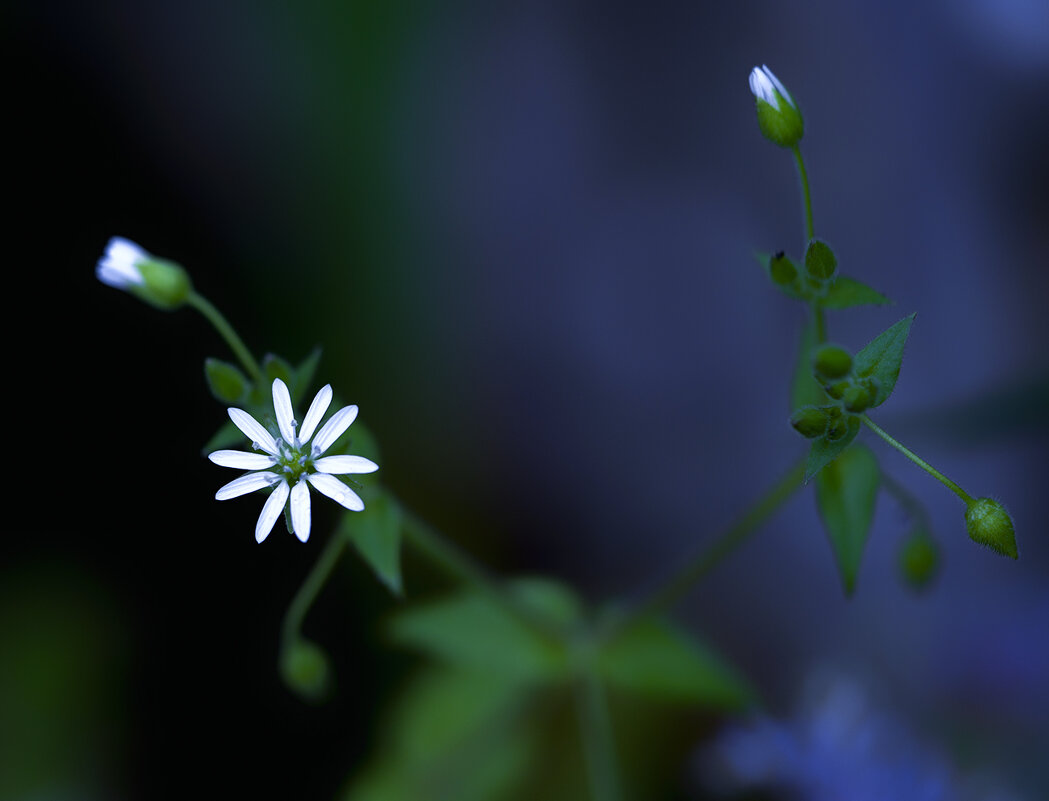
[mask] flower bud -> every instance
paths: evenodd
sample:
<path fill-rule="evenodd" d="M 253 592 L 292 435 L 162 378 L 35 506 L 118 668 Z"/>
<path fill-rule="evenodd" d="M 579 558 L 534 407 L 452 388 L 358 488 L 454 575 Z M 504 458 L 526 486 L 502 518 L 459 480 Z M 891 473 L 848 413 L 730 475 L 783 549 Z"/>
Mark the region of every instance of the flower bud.
<path fill-rule="evenodd" d="M 789 92 L 768 67 L 754 67 L 749 76 L 750 88 L 756 99 L 756 107 L 759 126 L 764 136 L 781 147 L 795 147 L 802 137 L 804 129 L 802 117 Z"/>
<path fill-rule="evenodd" d="M 852 367 L 852 358 L 848 351 L 836 345 L 827 344 L 820 347 L 816 352 L 813 359 L 813 365 L 816 376 L 824 382 L 828 382 L 843 378 L 848 375 Z"/>
<path fill-rule="evenodd" d="M 965 517 L 967 530 L 971 539 L 992 549 L 1005 556 L 1017 559 L 1018 557 L 1013 524 L 1008 514 L 1000 503 L 990 498 L 979 498 L 968 503 Z"/>
<path fill-rule="evenodd" d="M 797 270 L 789 258 L 786 257 L 783 251 L 780 251 L 771 257 L 769 267 L 770 276 L 776 285 L 785 286 L 791 286 L 796 280 L 798 275 Z"/>
<path fill-rule="evenodd" d="M 213 396 L 218 400 L 224 403 L 230 404 L 239 402 L 247 393 L 249 385 L 248 380 L 236 366 L 214 358 L 206 358 L 205 363 L 205 375 L 208 386 Z"/>
<path fill-rule="evenodd" d="M 177 263 L 155 257 L 131 241 L 120 237 L 112 237 L 108 243 L 104 256 L 97 263 L 96 276 L 107 285 L 130 292 L 155 307 L 166 310 L 174 309 L 184 304 L 193 288 L 187 272 Z"/>
<path fill-rule="evenodd" d="M 809 242 L 805 255 L 806 270 L 811 277 L 820 281 L 826 281 L 833 277 L 836 271 L 837 265 L 836 257 L 830 247 L 823 240 L 814 239 Z"/>
<path fill-rule="evenodd" d="M 843 380 L 825 386 L 824 390 L 832 399 L 839 400 L 843 398 L 845 392 L 852 386 L 852 382 L 848 380 Z"/>
<path fill-rule="evenodd" d="M 791 425 L 803 436 L 810 439 L 820 437 L 826 432 L 829 420 L 827 412 L 823 409 L 813 406 L 804 406 L 795 411 L 791 418 Z"/>
<path fill-rule="evenodd" d="M 313 702 L 320 702 L 330 693 L 332 686 L 332 672 L 328 657 L 324 650 L 309 640 L 298 638 L 283 649 L 280 660 L 280 673 L 285 683 L 303 700 Z"/>
<path fill-rule="evenodd" d="M 850 385 L 843 393 L 841 399 L 846 410 L 855 413 L 861 413 L 869 407 L 872 399 L 869 391 L 861 385 Z"/>
<path fill-rule="evenodd" d="M 939 549 L 930 535 L 923 530 L 917 530 L 910 534 L 903 544 L 899 552 L 899 569 L 904 580 L 913 590 L 924 590 L 932 581 L 938 572 L 940 561 Z"/>

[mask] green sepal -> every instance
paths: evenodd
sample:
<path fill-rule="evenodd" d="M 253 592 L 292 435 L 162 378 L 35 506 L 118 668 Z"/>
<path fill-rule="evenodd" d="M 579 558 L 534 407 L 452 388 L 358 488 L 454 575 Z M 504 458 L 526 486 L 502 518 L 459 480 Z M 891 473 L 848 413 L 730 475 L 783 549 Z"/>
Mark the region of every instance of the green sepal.
<path fill-rule="evenodd" d="M 400 559 L 402 521 L 403 517 L 401 507 L 384 492 L 367 502 L 366 507 L 362 512 L 345 513 L 336 535 L 346 537 L 352 544 L 383 585 L 396 597 L 403 597 L 403 588 Z"/>
<path fill-rule="evenodd" d="M 877 461 L 872 452 L 864 446 L 858 445 L 824 468 L 816 478 L 816 495 L 819 512 L 827 531 L 846 596 L 854 592 L 863 551 L 869 535 L 881 476 Z"/>
<path fill-rule="evenodd" d="M 800 279 L 801 274 L 796 264 L 787 257 L 782 251 L 775 254 L 755 250 L 754 256 L 762 266 L 770 280 L 777 288 L 789 297 L 800 300 L 809 300 L 809 295 L 805 290 Z M 778 272 L 774 273 L 772 266 L 772 259 L 780 260 L 784 265 L 788 265 L 794 270 L 795 280 L 789 283 L 782 283 L 776 277 L 783 278 Z"/>
<path fill-rule="evenodd" d="M 739 710 L 752 704 L 757 699 L 754 691 L 740 673 L 694 637 L 665 621 L 650 620 L 636 623 L 606 643 L 596 657 L 596 668 L 599 676 L 612 687 L 663 700 L 720 709 Z"/>
<path fill-rule="evenodd" d="M 246 376 L 235 365 L 213 358 L 206 358 L 204 364 L 206 381 L 213 396 L 221 402 L 231 404 L 241 402 L 247 394 L 250 385 Z"/>
<path fill-rule="evenodd" d="M 810 318 L 802 329 L 797 358 L 791 382 L 790 401 L 790 412 L 805 406 L 820 406 L 826 403 L 827 395 L 815 378 L 812 369 L 811 353 L 817 342 L 815 322 Z"/>
<path fill-rule="evenodd" d="M 834 275 L 837 269 L 837 260 L 833 251 L 827 243 L 818 239 L 812 239 L 808 244 L 804 259 L 807 273 L 813 278 L 821 282 L 829 281 Z"/>
<path fill-rule="evenodd" d="M 202 448 L 202 453 L 205 455 L 218 450 L 225 449 L 238 444 L 243 444 L 245 438 L 243 433 L 230 421 L 228 421 L 221 426 Z"/>
<path fill-rule="evenodd" d="M 866 305 L 891 305 L 893 301 L 875 290 L 859 281 L 846 276 L 838 276 L 833 282 L 819 303 L 823 308 L 837 310 Z"/>
<path fill-rule="evenodd" d="M 896 323 L 874 339 L 855 355 L 853 362 L 853 373 L 859 378 L 873 377 L 875 380 L 870 408 L 879 406 L 892 394 L 899 374 L 906 342 L 915 315 L 913 314 Z"/>
<path fill-rule="evenodd" d="M 562 644 L 540 634 L 506 609 L 479 592 L 466 591 L 447 599 L 416 607 L 392 618 L 389 632 L 394 643 L 415 648 L 446 664 L 466 669 L 486 671 L 524 682 L 551 682 L 561 680 L 569 674 L 570 662 L 567 651 Z M 579 603 L 567 587 L 548 580 L 530 579 L 511 582 L 506 589 L 522 606 L 546 618 L 566 625 L 576 621 L 580 614 Z"/>
<path fill-rule="evenodd" d="M 860 417 L 853 415 L 844 416 L 845 424 L 845 431 L 841 437 L 834 439 L 828 434 L 813 441 L 806 464 L 805 481 L 807 483 L 829 464 L 835 460 L 856 437 L 860 429 Z"/>
<path fill-rule="evenodd" d="M 297 638 L 282 648 L 279 663 L 279 672 L 286 686 L 302 699 L 311 703 L 317 703 L 326 699 L 332 692 L 334 681 L 334 674 L 327 654 L 319 645 L 303 638 Z"/>
<path fill-rule="evenodd" d="M 293 398 L 304 398 L 312 385 L 322 353 L 322 348 L 318 345 L 311 352 L 299 365 L 294 371 L 293 382 L 289 386 Z"/>

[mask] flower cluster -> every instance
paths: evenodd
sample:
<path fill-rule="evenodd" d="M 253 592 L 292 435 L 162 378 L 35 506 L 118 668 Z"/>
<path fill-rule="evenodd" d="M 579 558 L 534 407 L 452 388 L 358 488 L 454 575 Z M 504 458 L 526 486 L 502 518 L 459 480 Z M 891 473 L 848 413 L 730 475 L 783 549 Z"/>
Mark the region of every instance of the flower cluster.
<path fill-rule="evenodd" d="M 274 410 L 279 436 L 275 436 L 246 411 L 233 407 L 227 409 L 231 420 L 251 442 L 255 452 L 224 450 L 212 452 L 208 458 L 217 465 L 252 471 L 226 484 L 216 492 L 216 500 L 227 500 L 258 490 L 273 489 L 264 504 L 255 529 L 256 542 L 261 542 L 268 536 L 277 518 L 288 503 L 292 532 L 303 542 L 307 541 L 311 527 L 311 504 L 310 487 L 352 511 L 362 511 L 365 505 L 359 496 L 336 475 L 372 473 L 379 465 L 359 455 L 323 455 L 355 420 L 359 409 L 355 404 L 341 408 L 318 430 L 318 426 L 331 401 L 333 393 L 330 385 L 325 385 L 315 396 L 298 430 L 287 385 L 280 378 L 273 380 L 272 393 Z"/>

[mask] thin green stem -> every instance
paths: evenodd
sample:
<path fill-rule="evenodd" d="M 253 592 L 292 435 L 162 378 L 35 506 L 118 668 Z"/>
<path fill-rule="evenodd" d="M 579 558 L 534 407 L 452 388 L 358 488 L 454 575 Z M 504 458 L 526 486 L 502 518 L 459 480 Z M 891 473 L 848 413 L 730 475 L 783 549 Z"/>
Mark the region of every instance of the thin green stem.
<path fill-rule="evenodd" d="M 215 328 L 224 339 L 254 381 L 259 382 L 262 377 L 261 370 L 251 353 L 230 324 L 212 303 L 193 290 L 187 299 L 188 304 L 199 311 Z"/>
<path fill-rule="evenodd" d="M 800 146 L 796 145 L 792 148 L 802 185 L 806 224 L 806 243 L 814 237 L 814 228 L 812 206 L 810 188 L 804 161 L 801 154 Z"/>
<path fill-rule="evenodd" d="M 562 642 L 566 633 L 562 628 L 523 604 L 502 588 L 486 569 L 427 522 L 402 505 L 403 521 L 402 534 L 421 553 L 452 578 L 472 587 L 533 631 L 546 639 L 556 642 Z"/>
<path fill-rule="evenodd" d="M 728 556 L 754 532 L 802 486 L 805 472 L 806 459 L 796 464 L 743 514 L 738 521 L 691 559 L 676 573 L 654 591 L 649 597 L 616 623 L 617 630 L 624 628 L 634 621 L 664 612 L 675 604 L 715 567 Z"/>
<path fill-rule="evenodd" d="M 964 501 L 968 507 L 975 500 L 958 485 L 913 452 L 886 432 L 871 420 L 867 415 L 863 415 L 862 419 L 865 424 L 886 442 L 942 483 Z"/>
<path fill-rule="evenodd" d="M 811 308 L 814 324 L 814 331 L 816 344 L 824 344 L 827 340 L 826 325 L 824 311 L 818 300 L 813 300 Z"/>
<path fill-rule="evenodd" d="M 317 560 L 290 604 L 284 618 L 282 629 L 282 635 L 285 648 L 292 644 L 300 633 L 302 622 L 320 591 L 326 583 L 348 542 L 347 538 L 336 532 L 328 541 Z"/>
<path fill-rule="evenodd" d="M 579 679 L 576 688 L 576 705 L 591 796 L 592 801 L 620 801 L 621 795 L 611 721 L 604 689 L 596 676 L 590 671 Z"/>

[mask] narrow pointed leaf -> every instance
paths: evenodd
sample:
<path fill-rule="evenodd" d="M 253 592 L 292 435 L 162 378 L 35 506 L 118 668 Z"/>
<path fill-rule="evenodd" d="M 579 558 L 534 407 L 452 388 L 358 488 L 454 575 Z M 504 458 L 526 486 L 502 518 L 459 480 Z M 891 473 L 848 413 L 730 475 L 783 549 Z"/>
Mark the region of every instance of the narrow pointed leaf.
<path fill-rule="evenodd" d="M 871 409 L 881 404 L 892 394 L 899 374 L 906 342 L 915 315 L 913 314 L 896 323 L 873 340 L 855 355 L 853 363 L 854 374 L 860 378 L 873 377 L 876 381 L 874 400 L 870 405 Z"/>
<path fill-rule="evenodd" d="M 321 347 L 317 346 L 311 352 L 294 370 L 293 380 L 290 386 L 293 398 L 300 399 L 305 397 L 313 382 L 322 353 Z"/>
<path fill-rule="evenodd" d="M 864 446 L 858 445 L 824 468 L 816 479 L 816 495 L 818 508 L 827 531 L 846 595 L 850 595 L 854 591 L 863 551 L 867 541 L 873 517 L 877 492 L 880 484 L 880 471 L 874 454 Z"/>
<path fill-rule="evenodd" d="M 856 437 L 860 428 L 860 420 L 858 416 L 850 415 L 848 419 L 848 426 L 847 433 L 842 437 L 834 441 L 825 436 L 814 440 L 811 448 L 806 466 L 805 481 L 807 483 L 829 464 L 833 462 L 848 446 Z"/>
<path fill-rule="evenodd" d="M 384 493 L 369 501 L 363 512 L 344 515 L 338 535 L 348 537 L 364 560 L 382 583 L 396 596 L 403 596 L 403 590 L 400 559 L 402 514 L 401 508 Z"/>
<path fill-rule="evenodd" d="M 266 380 L 265 390 L 268 392 L 274 379 L 279 378 L 289 386 L 294 383 L 293 376 L 293 370 L 289 363 L 284 359 L 273 354 L 266 354 L 263 359 L 261 367 Z"/>
<path fill-rule="evenodd" d="M 751 703 L 756 698 L 748 683 L 735 669 L 696 639 L 666 622 L 657 620 L 638 623 L 625 630 L 605 645 L 597 658 L 598 673 L 611 686 L 662 700 L 725 709 L 738 709 Z"/>
<path fill-rule="evenodd" d="M 865 305 L 889 305 L 893 302 L 887 297 L 859 281 L 846 276 L 838 276 L 823 298 L 821 304 L 824 308 L 836 310 Z"/>

